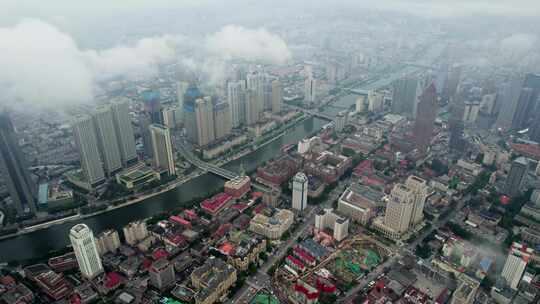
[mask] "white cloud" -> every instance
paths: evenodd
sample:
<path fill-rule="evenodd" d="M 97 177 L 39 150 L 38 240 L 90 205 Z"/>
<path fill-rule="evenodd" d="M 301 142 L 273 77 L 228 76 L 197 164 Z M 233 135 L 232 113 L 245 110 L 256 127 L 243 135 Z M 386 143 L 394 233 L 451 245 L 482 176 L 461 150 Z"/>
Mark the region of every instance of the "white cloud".
<path fill-rule="evenodd" d="M 227 25 L 217 32 L 207 37 L 206 42 L 206 50 L 212 55 L 221 57 L 225 59 L 242 58 L 248 60 L 260 61 L 265 63 L 282 64 L 286 62 L 291 58 L 291 54 L 284 40 L 278 36 L 271 33 L 264 29 L 260 29 L 254 30 L 234 25 Z"/>
<path fill-rule="evenodd" d="M 0 93 L 3 97 L 0 102 L 2 106 L 18 104 L 52 108 L 78 102 L 87 102 L 93 100 L 92 92 L 96 80 L 117 76 L 152 73 L 156 63 L 174 58 L 174 52 L 172 38 L 167 36 L 155 38 L 142 39 L 133 46 L 121 46 L 104 50 L 81 50 L 71 37 L 50 24 L 37 20 L 24 20 L 13 27 L 0 29 Z"/>

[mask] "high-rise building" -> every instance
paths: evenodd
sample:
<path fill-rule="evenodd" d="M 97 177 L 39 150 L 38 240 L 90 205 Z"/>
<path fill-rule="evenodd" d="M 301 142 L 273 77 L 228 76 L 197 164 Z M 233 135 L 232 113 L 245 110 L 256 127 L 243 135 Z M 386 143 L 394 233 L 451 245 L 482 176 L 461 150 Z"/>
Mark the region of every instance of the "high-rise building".
<path fill-rule="evenodd" d="M 392 190 L 387 204 L 384 221 L 384 225 L 399 234 L 407 232 L 412 225 L 411 223 L 415 208 L 415 197 L 414 192 L 403 184 L 396 184 Z"/>
<path fill-rule="evenodd" d="M 465 143 L 463 137 L 464 125 L 463 120 L 465 108 L 463 98 L 459 93 L 453 96 L 455 97 L 450 98 L 450 114 L 448 122 L 450 134 L 449 139 L 449 146 L 450 150 L 458 152 L 464 152 L 465 148 Z"/>
<path fill-rule="evenodd" d="M 293 187 L 292 200 L 292 208 L 299 211 L 303 211 L 307 206 L 308 182 L 308 177 L 302 172 L 298 172 L 293 178 L 292 189 Z"/>
<path fill-rule="evenodd" d="M 424 151 L 428 148 L 433 134 L 435 119 L 436 119 L 438 106 L 437 100 L 436 89 L 434 83 L 431 83 L 424 91 L 420 97 L 420 100 L 418 104 L 417 113 L 414 126 L 414 136 L 417 149 Z"/>
<path fill-rule="evenodd" d="M 383 110 L 384 102 L 384 94 L 371 90 L 368 94 L 368 110 L 371 112 L 380 112 Z"/>
<path fill-rule="evenodd" d="M 332 209 L 324 209 L 319 212 L 315 217 L 315 228 L 322 231 L 328 228 L 332 229 L 333 233 L 333 237 L 338 241 L 340 241 L 347 237 L 348 233 L 349 220 L 334 213 Z"/>
<path fill-rule="evenodd" d="M 168 287 L 172 286 L 176 281 L 175 273 L 173 264 L 169 262 L 166 258 L 163 258 L 158 260 L 153 263 L 149 270 L 150 280 L 150 284 L 155 287 L 161 290 Z"/>
<path fill-rule="evenodd" d="M 116 172 L 121 169 L 122 165 L 116 132 L 114 127 L 112 111 L 110 106 L 100 106 L 93 112 L 93 120 L 96 131 L 98 146 L 103 163 L 103 165 L 105 172 L 108 176 L 112 176 Z"/>
<path fill-rule="evenodd" d="M 102 255 L 109 252 L 116 252 L 121 245 L 118 232 L 116 230 L 110 229 L 111 230 L 106 230 L 99 234 L 96 239 L 96 243 L 97 249 L 99 254 Z"/>
<path fill-rule="evenodd" d="M 146 113 L 144 113 L 139 116 L 139 133 L 141 134 L 144 150 L 144 154 L 146 158 L 152 158 L 153 156 L 153 150 L 150 131 L 151 119 Z"/>
<path fill-rule="evenodd" d="M 103 182 L 105 178 L 98 146 L 98 142 L 92 117 L 88 115 L 80 115 L 75 118 L 72 125 L 75 141 L 79 152 L 82 171 L 87 182 L 92 186 Z"/>
<path fill-rule="evenodd" d="M 183 102 L 184 115 L 183 120 L 187 138 L 190 142 L 194 143 L 198 143 L 198 134 L 197 119 L 195 111 L 196 107 L 196 101 L 204 96 L 202 94 L 199 90 L 196 85 L 190 84 L 184 95 L 184 104 Z"/>
<path fill-rule="evenodd" d="M 172 107 L 167 108 L 163 109 L 162 113 L 163 119 L 163 125 L 171 129 L 175 128 L 177 124 L 176 119 L 176 115 L 177 111 L 176 108 Z"/>
<path fill-rule="evenodd" d="M 459 86 L 460 82 L 462 69 L 461 66 L 455 66 L 450 69 L 448 77 L 446 84 L 446 90 L 445 95 L 449 98 L 453 97 L 458 91 Z"/>
<path fill-rule="evenodd" d="M 497 119 L 496 123 L 497 127 L 507 130 L 510 129 L 514 120 L 514 115 L 515 115 L 521 91 L 523 80 L 520 76 L 513 76 L 505 83 L 499 88 L 499 92 L 497 98 L 497 103 L 501 104 L 499 113 Z"/>
<path fill-rule="evenodd" d="M 214 129 L 214 133 L 216 140 L 224 138 L 230 135 L 232 128 L 231 113 L 230 108 L 228 103 L 224 102 L 220 102 L 214 105 L 213 114 Z"/>
<path fill-rule="evenodd" d="M 125 239 L 128 244 L 133 246 L 134 245 L 138 242 L 146 238 L 149 234 L 146 223 L 143 219 L 142 221 L 139 221 L 131 222 L 123 228 L 123 231 Z"/>
<path fill-rule="evenodd" d="M 195 106 L 196 121 L 197 131 L 197 144 L 200 146 L 205 146 L 214 141 L 215 140 L 214 125 L 214 108 L 213 103 L 211 97 L 205 97 L 197 100 Z"/>
<path fill-rule="evenodd" d="M 366 111 L 367 110 L 366 97 L 365 95 L 361 95 L 357 97 L 355 109 L 357 113 L 362 113 Z"/>
<path fill-rule="evenodd" d="M 409 176 L 405 182 L 405 186 L 410 189 L 413 193 L 414 197 L 414 203 L 412 213 L 411 223 L 411 227 L 419 223 L 423 220 L 423 212 L 425 203 L 428 196 L 429 188 L 427 184 L 426 180 L 423 179 L 416 176 Z"/>
<path fill-rule="evenodd" d="M 398 80 L 394 84 L 393 96 L 392 103 L 392 112 L 396 114 L 402 114 L 410 118 L 414 118 L 415 114 L 417 98 L 418 79 L 412 76 L 408 76 Z"/>
<path fill-rule="evenodd" d="M 526 179 L 528 167 L 528 160 L 524 157 L 519 157 L 513 161 L 511 167 L 510 171 L 507 177 L 505 187 L 505 193 L 512 197 L 518 196 L 521 192 L 524 183 Z"/>
<path fill-rule="evenodd" d="M 156 90 L 146 90 L 141 93 L 142 99 L 144 103 L 146 113 L 148 114 L 151 120 L 152 124 L 163 124 L 163 120 L 161 110 L 161 105 L 159 92 Z"/>
<path fill-rule="evenodd" d="M 478 101 L 469 101 L 465 102 L 465 107 L 463 117 L 463 122 L 467 124 L 473 124 L 477 121 L 479 112 L 480 110 L 480 102 Z"/>
<path fill-rule="evenodd" d="M 265 85 L 266 79 L 265 75 L 261 72 L 255 72 L 247 75 L 246 82 L 247 86 L 246 87 L 247 90 L 252 90 L 255 94 L 255 100 L 257 104 L 257 108 L 259 112 L 262 112 L 265 107 L 264 101 L 265 99 Z"/>
<path fill-rule="evenodd" d="M 246 118 L 245 109 L 245 81 L 238 81 L 236 82 L 230 82 L 227 87 L 227 94 L 229 106 L 231 112 L 232 126 L 236 128 L 245 123 L 245 116 Z"/>
<path fill-rule="evenodd" d="M 170 175 L 175 175 L 176 173 L 171 138 L 169 129 L 162 125 L 154 124 L 150 125 L 150 130 L 152 141 L 153 152 L 154 158 L 154 165 L 158 168 L 166 171 Z"/>
<path fill-rule="evenodd" d="M 534 91 L 532 88 L 523 87 L 525 88 L 522 88 L 517 102 L 517 106 L 515 112 L 512 122 L 511 127 L 512 130 L 520 130 L 526 128 L 528 125 L 528 119 L 531 115 L 531 111 L 534 111 L 534 106 L 536 102 Z"/>
<path fill-rule="evenodd" d="M 513 243 L 512 245 L 501 275 L 505 280 L 509 287 L 515 290 L 517 290 L 525 269 L 533 252 L 533 248 L 528 248 L 524 245 L 517 243 Z"/>
<path fill-rule="evenodd" d="M 112 107 L 113 119 L 117 141 L 123 166 L 136 162 L 137 158 L 134 133 L 130 117 L 129 116 L 129 107 L 126 99 L 119 99 L 112 102 Z"/>
<path fill-rule="evenodd" d="M 32 212 L 36 212 L 37 188 L 30 176 L 25 158 L 19 146 L 14 128 L 10 118 L 7 113 L 0 113 L 0 168 L 7 186 L 11 199 L 15 205 L 18 214 L 23 213 L 27 208 Z"/>
<path fill-rule="evenodd" d="M 103 272 L 103 268 L 94 237 L 92 232 L 86 224 L 78 224 L 71 228 L 69 237 L 82 275 L 87 279 L 92 279 Z"/>
<path fill-rule="evenodd" d="M 183 121 L 184 98 L 186 92 L 189 86 L 189 83 L 184 81 L 179 81 L 177 84 L 177 98 L 179 109 L 182 111 L 179 111 L 179 115 L 177 115 L 176 119 L 178 123 L 182 123 Z"/>
<path fill-rule="evenodd" d="M 276 80 L 272 81 L 272 105 L 271 110 L 272 108 L 272 113 L 276 114 L 281 112 L 283 101 L 283 88 L 281 83 L 279 80 Z"/>
<path fill-rule="evenodd" d="M 247 90 L 245 95 L 246 99 L 245 109 L 246 113 L 246 124 L 248 125 L 252 125 L 256 124 L 259 120 L 260 118 L 261 110 L 260 105 L 257 100 L 258 99 L 257 94 L 256 92 L 251 90 Z"/>
<path fill-rule="evenodd" d="M 306 105 L 311 106 L 315 104 L 317 104 L 317 98 L 316 89 L 317 83 L 316 79 L 314 79 L 312 75 L 308 75 L 306 79 L 305 78 L 304 89 L 304 102 Z"/>

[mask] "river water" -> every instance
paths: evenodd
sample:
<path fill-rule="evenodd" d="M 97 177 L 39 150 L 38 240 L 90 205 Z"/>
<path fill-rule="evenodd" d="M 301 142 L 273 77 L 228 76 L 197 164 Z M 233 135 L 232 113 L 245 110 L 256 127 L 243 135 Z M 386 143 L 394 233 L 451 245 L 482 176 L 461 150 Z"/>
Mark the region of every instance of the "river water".
<path fill-rule="evenodd" d="M 78 221 L 55 225 L 47 228 L 13 238 L 0 241 L 0 262 L 29 259 L 41 256 L 52 250 L 58 250 L 68 245 L 69 241 L 68 234 L 71 227 L 78 223 L 83 222 L 89 226 L 96 234 L 103 230 L 112 228 L 119 230 L 128 223 L 135 220 L 146 218 L 161 212 L 172 210 L 201 195 L 218 189 L 223 186 L 224 180 L 211 174 L 205 174 L 186 183 L 170 191 L 147 199 L 141 202 Z M 292 128 L 281 138 L 254 152 L 226 165 L 225 168 L 238 172 L 241 163 L 247 171 L 254 169 L 264 162 L 278 155 L 282 146 L 288 144 L 295 143 L 301 139 L 319 130 L 327 121 L 316 118 L 310 118 Z"/>

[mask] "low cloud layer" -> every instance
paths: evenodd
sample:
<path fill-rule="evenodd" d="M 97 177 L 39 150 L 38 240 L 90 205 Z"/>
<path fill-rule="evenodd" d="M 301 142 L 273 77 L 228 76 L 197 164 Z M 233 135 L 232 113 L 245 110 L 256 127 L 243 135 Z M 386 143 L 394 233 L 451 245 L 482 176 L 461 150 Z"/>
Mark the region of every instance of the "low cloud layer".
<path fill-rule="evenodd" d="M 185 37 L 168 35 L 142 39 L 131 45 L 123 45 L 103 50 L 81 49 L 72 37 L 50 24 L 37 20 L 25 20 L 12 27 L 0 29 L 0 107 L 19 105 L 25 106 L 55 108 L 71 104 L 92 101 L 97 82 L 115 77 L 134 77 L 155 75 L 157 64 L 179 60 L 180 64 L 196 73 L 203 74 L 212 82 L 219 82 L 224 76 L 223 60 L 242 58 L 267 63 L 282 63 L 290 59 L 290 53 L 284 41 L 280 38 L 263 29 L 253 30 L 231 25 L 199 41 L 190 40 Z M 197 59 L 187 55 L 177 54 L 175 47 L 189 45 L 199 51 Z"/>
<path fill-rule="evenodd" d="M 247 60 L 259 61 L 267 63 L 282 64 L 291 59 L 291 54 L 285 42 L 278 36 L 271 33 L 264 29 L 253 30 L 233 25 L 227 25 L 217 32 L 207 37 L 206 42 L 206 47 L 210 54 L 226 59 L 239 58 L 243 58 Z"/>

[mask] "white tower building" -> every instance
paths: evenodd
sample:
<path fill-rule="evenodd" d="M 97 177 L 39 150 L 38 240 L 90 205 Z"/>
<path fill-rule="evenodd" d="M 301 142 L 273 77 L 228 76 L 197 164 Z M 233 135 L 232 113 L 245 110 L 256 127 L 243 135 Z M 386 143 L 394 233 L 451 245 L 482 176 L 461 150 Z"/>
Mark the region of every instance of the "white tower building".
<path fill-rule="evenodd" d="M 154 159 L 154 163 L 156 167 L 162 170 L 166 170 L 169 175 L 176 175 L 175 166 L 172 145 L 170 133 L 169 129 L 162 125 L 156 124 L 152 124 L 150 128 L 153 150 Z"/>
<path fill-rule="evenodd" d="M 308 182 L 308 178 L 304 173 L 300 172 L 294 176 L 293 181 L 292 207 L 294 209 L 299 211 L 303 211 L 307 206 Z"/>
<path fill-rule="evenodd" d="M 102 182 L 105 178 L 98 147 L 98 143 L 92 118 L 88 115 L 81 115 L 76 117 L 72 125 L 75 140 L 80 157 L 80 161 L 83 173 L 86 180 L 91 186 Z"/>
<path fill-rule="evenodd" d="M 90 280 L 94 278 L 98 275 L 103 272 L 103 268 L 92 231 L 84 224 L 78 224 L 71 228 L 69 237 L 81 272 L 84 277 Z"/>

